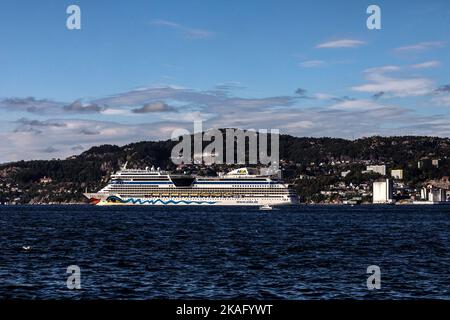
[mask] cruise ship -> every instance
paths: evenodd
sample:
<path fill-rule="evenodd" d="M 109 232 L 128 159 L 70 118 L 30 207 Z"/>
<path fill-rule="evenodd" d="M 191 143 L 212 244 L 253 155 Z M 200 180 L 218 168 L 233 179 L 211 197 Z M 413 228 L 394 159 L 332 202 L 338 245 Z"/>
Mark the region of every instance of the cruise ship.
<path fill-rule="evenodd" d="M 95 193 L 85 193 L 91 204 L 103 206 L 108 205 L 195 205 L 246 206 L 281 205 L 297 204 L 298 200 L 297 193 L 281 180 L 271 175 L 262 175 L 249 168 L 242 168 L 214 177 L 191 176 L 185 175 L 174 175 L 161 170 L 152 168 L 143 170 L 127 169 L 125 165 L 122 169 L 112 175 L 107 186 Z"/>

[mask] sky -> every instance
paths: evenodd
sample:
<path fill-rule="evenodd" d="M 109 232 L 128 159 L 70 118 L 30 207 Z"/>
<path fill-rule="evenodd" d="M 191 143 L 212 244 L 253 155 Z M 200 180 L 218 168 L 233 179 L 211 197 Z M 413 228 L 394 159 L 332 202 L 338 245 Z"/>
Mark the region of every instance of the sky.
<path fill-rule="evenodd" d="M 355 138 L 376 135 L 421 135 L 450 137 L 450 0 L 410 1 L 254 0 L 145 0 L 124 1 L 90 0 L 44 0 L 38 1 L 2 0 L 0 14 L 0 163 L 20 160 L 62 158 L 81 153 L 93 145 L 108 144 L 123 145 L 135 141 L 169 139 L 174 131 L 181 128 L 193 131 L 193 120 L 203 120 L 203 128 L 279 129 L 281 133 L 295 136 Z M 81 9 L 81 29 L 68 30 L 66 8 L 75 4 Z M 367 29 L 368 6 L 375 4 L 381 9 L 381 30 Z"/>

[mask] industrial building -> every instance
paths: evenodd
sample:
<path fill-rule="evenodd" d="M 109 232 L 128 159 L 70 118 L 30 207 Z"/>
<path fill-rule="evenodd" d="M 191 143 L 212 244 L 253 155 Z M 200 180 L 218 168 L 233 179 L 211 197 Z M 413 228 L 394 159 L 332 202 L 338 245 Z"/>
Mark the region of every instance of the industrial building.
<path fill-rule="evenodd" d="M 393 195 L 393 183 L 391 179 L 387 179 L 383 181 L 377 181 L 373 183 L 373 203 L 376 204 L 389 204 L 394 202 Z"/>
<path fill-rule="evenodd" d="M 403 170 L 401 169 L 394 169 L 392 170 L 391 171 L 391 177 L 394 179 L 403 180 Z"/>
<path fill-rule="evenodd" d="M 378 173 L 384 176 L 386 175 L 386 165 L 370 165 L 366 167 L 366 171 L 369 172 L 373 172 Z"/>

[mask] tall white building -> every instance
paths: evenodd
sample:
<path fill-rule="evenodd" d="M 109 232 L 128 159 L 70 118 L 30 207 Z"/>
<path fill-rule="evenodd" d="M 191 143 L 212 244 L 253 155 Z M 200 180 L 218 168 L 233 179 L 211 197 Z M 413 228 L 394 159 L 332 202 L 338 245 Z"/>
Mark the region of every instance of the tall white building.
<path fill-rule="evenodd" d="M 376 204 L 385 204 L 392 203 L 394 202 L 393 197 L 393 185 L 392 180 L 388 179 L 384 180 L 386 181 L 377 181 L 373 183 L 373 203 Z"/>
<path fill-rule="evenodd" d="M 386 175 L 386 165 L 370 165 L 366 167 L 366 171 L 370 171 L 378 173 L 384 176 Z"/>

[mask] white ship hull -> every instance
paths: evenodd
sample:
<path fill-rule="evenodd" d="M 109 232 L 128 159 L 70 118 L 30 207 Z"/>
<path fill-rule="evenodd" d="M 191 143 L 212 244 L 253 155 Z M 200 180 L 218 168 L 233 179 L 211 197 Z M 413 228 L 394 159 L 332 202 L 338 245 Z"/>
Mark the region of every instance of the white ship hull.
<path fill-rule="evenodd" d="M 297 199 L 293 197 L 277 198 L 256 198 L 242 199 L 234 198 L 224 199 L 197 197 L 162 198 L 148 198 L 144 197 L 138 198 L 131 198 L 116 196 L 105 197 L 104 195 L 90 194 L 85 194 L 86 198 L 93 199 L 93 204 L 100 206 L 116 206 L 157 205 L 162 206 L 166 205 L 177 206 L 196 206 L 200 205 L 205 206 L 241 206 L 288 205 L 298 204 Z"/>

